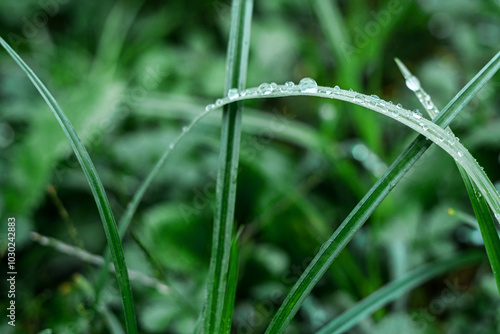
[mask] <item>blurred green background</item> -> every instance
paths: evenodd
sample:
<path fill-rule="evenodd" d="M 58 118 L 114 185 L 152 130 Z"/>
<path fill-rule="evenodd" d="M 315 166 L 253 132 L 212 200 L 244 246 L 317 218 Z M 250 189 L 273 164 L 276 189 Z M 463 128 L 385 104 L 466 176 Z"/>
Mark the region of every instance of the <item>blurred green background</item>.
<path fill-rule="evenodd" d="M 26 0 L 0 2 L 0 34 L 23 58 L 53 93 L 86 145 L 105 186 L 117 219 L 141 182 L 181 129 L 223 93 L 226 51 L 230 20 L 230 1 L 108 1 Z M 245 102 L 235 222 L 241 227 L 240 270 L 234 317 L 234 333 L 260 333 L 318 249 L 416 134 L 401 124 L 350 104 L 314 98 L 297 98 L 265 99 Z M 252 88 L 263 82 L 297 81 L 306 76 L 325 86 L 349 88 L 399 103 L 410 109 L 419 108 L 418 101 L 407 88 L 392 58 L 398 57 L 414 72 L 440 109 L 500 50 L 500 0 L 452 0 L 255 1 L 247 85 Z M 56 333 L 119 333 L 122 311 L 116 284 L 109 284 L 103 292 L 101 312 L 95 312 L 93 297 L 99 269 L 75 257 L 31 240 L 31 230 L 101 256 L 106 248 L 104 233 L 87 182 L 58 123 L 33 86 L 6 52 L 0 52 L 0 252 L 5 269 L 7 217 L 16 217 L 17 313 L 15 329 L 2 317 L 1 333 L 36 333 L 48 327 Z M 142 201 L 124 245 L 128 267 L 169 285 L 168 293 L 137 280 L 132 281 L 141 333 L 191 333 L 203 305 L 209 257 L 221 114 L 216 110 L 193 129 L 172 154 Z M 362 228 L 301 308 L 287 333 L 312 333 L 355 302 L 419 264 L 466 249 L 483 248 L 480 232 L 468 223 L 472 211 L 464 186 L 452 159 L 435 146 L 426 153 Z M 485 262 L 433 280 L 380 311 L 350 332 L 360 333 L 500 333 L 500 301 L 489 265 Z M 492 181 L 500 189 L 500 77 L 498 73 L 452 124 L 452 129 L 485 169 Z M 7 308 L 6 281 L 2 278 L 0 308 Z"/>

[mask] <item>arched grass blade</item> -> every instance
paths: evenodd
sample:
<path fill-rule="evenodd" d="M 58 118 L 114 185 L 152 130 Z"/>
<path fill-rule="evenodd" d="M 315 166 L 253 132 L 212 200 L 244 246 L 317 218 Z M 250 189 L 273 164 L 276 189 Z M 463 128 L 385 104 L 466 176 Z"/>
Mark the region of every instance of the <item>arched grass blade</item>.
<path fill-rule="evenodd" d="M 234 221 L 234 211 L 236 192 L 236 186 L 241 130 L 242 101 L 232 104 L 226 105 L 223 110 L 220 154 L 216 193 L 216 206 L 214 218 L 213 237 L 207 289 L 207 296 L 204 317 L 203 333 L 220 333 L 225 297 L 231 250 L 231 240 Z M 251 21 L 253 6 L 253 0 L 234 0 L 232 4 L 232 16 L 227 59 L 227 67 L 225 87 L 225 96 L 229 93 L 230 89 L 236 88 L 240 91 L 245 88 L 250 38 Z"/>
<path fill-rule="evenodd" d="M 335 334 L 344 333 L 356 325 L 362 320 L 374 312 L 381 307 L 394 300 L 418 286 L 431 279 L 439 276 L 448 272 L 478 263 L 484 256 L 478 252 L 462 254 L 456 255 L 450 258 L 443 259 L 430 263 L 422 265 L 406 274 L 398 279 L 389 283 L 362 300 L 319 330 L 315 334 Z"/>
<path fill-rule="evenodd" d="M 96 203 L 102 222 L 108 245 L 116 272 L 117 280 L 124 309 L 127 333 L 137 333 L 137 328 L 132 294 L 122 246 L 113 214 L 103 186 L 87 151 L 81 142 L 72 125 L 54 98 L 45 86 L 28 66 L 10 46 L 0 37 L 0 43 L 26 74 L 40 93 L 52 111 L 68 139 L 82 168 L 90 187 Z"/>
<path fill-rule="evenodd" d="M 231 247 L 231 256 L 230 260 L 228 277 L 227 282 L 227 286 L 222 316 L 221 334 L 222 333 L 230 334 L 231 332 L 232 318 L 234 309 L 234 305 L 236 293 L 237 282 L 238 278 L 239 256 L 239 246 L 238 244 L 239 236 L 241 233 L 241 228 L 240 230 L 233 239 Z"/>
<path fill-rule="evenodd" d="M 457 163 L 457 167 L 462 177 L 468 193 L 480 230 L 488 257 L 496 282 L 498 291 L 500 292 L 500 239 L 486 201 L 482 194 L 478 189 L 462 166 Z M 398 58 L 394 58 L 397 64 L 406 81 L 406 84 L 410 90 L 414 91 L 417 97 L 428 114 L 433 120 L 439 113 L 439 111 L 432 101 L 430 97 L 421 86 L 420 82 Z M 485 194 L 485 196 L 490 196 L 490 194 Z M 449 132 L 452 130 L 448 128 Z"/>
<path fill-rule="evenodd" d="M 283 333 L 292 319 L 295 315 L 308 295 L 335 259 L 383 200 L 406 173 L 432 144 L 422 136 L 418 136 L 368 192 L 329 239 L 325 242 L 310 264 L 294 286 L 272 320 L 266 333 Z M 489 63 L 455 96 L 434 121 L 437 125 L 443 128 L 447 127 L 453 119 L 475 95 L 486 82 L 496 73 L 500 66 L 500 53 L 497 53 Z"/>

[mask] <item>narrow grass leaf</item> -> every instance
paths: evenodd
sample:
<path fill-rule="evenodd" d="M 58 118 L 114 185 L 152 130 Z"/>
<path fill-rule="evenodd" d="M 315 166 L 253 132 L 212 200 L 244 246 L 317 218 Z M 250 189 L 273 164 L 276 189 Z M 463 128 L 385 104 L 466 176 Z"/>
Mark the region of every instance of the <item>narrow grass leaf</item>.
<path fill-rule="evenodd" d="M 482 194 L 472 182 L 464 169 L 460 167 L 459 170 L 464 182 L 476 217 L 488 257 L 495 279 L 498 290 L 500 294 L 500 239 L 493 219 L 488 206 Z"/>
<path fill-rule="evenodd" d="M 333 334 L 344 333 L 355 326 L 362 320 L 380 308 L 429 280 L 444 274 L 450 271 L 456 270 L 470 265 L 474 265 L 484 259 L 484 255 L 478 252 L 470 252 L 472 253 L 459 254 L 452 257 L 435 261 L 435 262 L 422 265 L 410 271 L 403 276 L 378 289 L 378 290 L 362 300 L 337 317 L 315 333 L 317 334 Z"/>
<path fill-rule="evenodd" d="M 335 259 L 383 200 L 414 164 L 430 146 L 431 142 L 426 140 L 424 136 L 418 136 L 368 192 L 329 239 L 324 244 L 294 286 L 272 320 L 266 333 L 283 333 L 292 319 L 298 311 L 305 299 Z M 500 66 L 500 53 L 497 53 L 492 59 L 450 102 L 434 120 L 437 125 L 443 128 L 447 127 L 453 119 L 476 94 L 483 85 L 496 73 Z"/>
<path fill-rule="evenodd" d="M 104 188 L 100 179 L 87 151 L 81 142 L 72 125 L 54 98 L 45 86 L 28 66 L 10 46 L 0 37 L 0 43 L 26 74 L 40 93 L 52 111 L 68 139 L 82 168 L 90 187 L 96 203 L 102 222 L 108 245 L 114 265 L 124 311 L 127 333 L 137 333 L 137 328 L 132 293 L 130 284 L 122 246 L 113 214 L 110 207 Z"/>
<path fill-rule="evenodd" d="M 207 288 L 207 296 L 204 317 L 203 333 L 220 333 L 223 310 L 225 298 L 231 248 L 231 240 L 234 221 L 234 211 L 236 192 L 236 185 L 241 131 L 242 101 L 224 106 L 223 112 L 219 166 L 216 191 L 216 205 L 214 221 L 212 246 Z M 225 86 L 225 95 L 237 94 L 245 88 L 250 38 L 251 21 L 253 6 L 253 0 L 234 0 L 232 6 L 232 17 L 227 58 L 227 68 Z"/>
<path fill-rule="evenodd" d="M 493 219 L 488 208 L 488 204 L 480 191 L 462 166 L 457 163 L 457 167 L 462 177 L 477 219 L 480 231 L 483 239 L 490 264 L 494 275 L 498 290 L 500 291 L 500 239 Z M 418 78 L 411 73 L 401 60 L 394 58 L 401 71 L 409 89 L 413 91 L 428 114 L 433 120 L 439 113 L 439 111 L 432 101 L 431 97 L 425 91 L 422 87 Z M 448 126 L 448 131 L 452 131 Z"/>
<path fill-rule="evenodd" d="M 228 277 L 227 282 L 227 289 L 226 291 L 222 317 L 221 333 L 230 334 L 235 300 L 237 283 L 238 277 L 239 255 L 239 248 L 238 241 L 241 229 L 233 239 L 231 247 L 231 256 L 230 260 Z"/>

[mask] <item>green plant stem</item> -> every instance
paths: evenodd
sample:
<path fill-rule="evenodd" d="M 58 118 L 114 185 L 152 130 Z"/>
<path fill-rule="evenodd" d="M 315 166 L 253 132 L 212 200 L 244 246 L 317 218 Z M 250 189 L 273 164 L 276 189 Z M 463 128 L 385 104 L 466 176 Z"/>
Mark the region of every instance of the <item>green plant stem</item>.
<path fill-rule="evenodd" d="M 220 333 L 222 320 L 226 289 L 231 251 L 231 241 L 234 222 L 234 212 L 236 193 L 236 187 L 241 131 L 242 101 L 224 106 L 223 112 L 219 166 L 216 193 L 216 206 L 214 218 L 213 237 L 207 289 L 207 295 L 204 319 L 203 333 Z M 232 87 L 241 90 L 245 89 L 248 57 L 253 0 L 234 0 L 232 6 L 232 17 L 227 59 L 227 67 L 225 87 L 225 96 Z M 230 319 L 225 319 L 225 326 L 229 325 Z"/>

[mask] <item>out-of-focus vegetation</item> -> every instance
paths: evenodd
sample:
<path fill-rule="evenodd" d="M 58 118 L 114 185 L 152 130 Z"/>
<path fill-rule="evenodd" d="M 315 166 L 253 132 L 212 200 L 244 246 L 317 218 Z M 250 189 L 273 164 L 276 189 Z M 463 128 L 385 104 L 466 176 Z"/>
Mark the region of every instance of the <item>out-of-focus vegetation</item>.
<path fill-rule="evenodd" d="M 223 93 L 231 5 L 229 1 L 127 1 L 79 2 L 64 0 L 0 2 L 0 34 L 26 61 L 51 90 L 86 145 L 103 182 L 116 217 L 120 217 L 137 188 L 164 151 L 188 123 Z M 245 104 L 235 219 L 241 229 L 239 277 L 233 323 L 233 333 L 262 333 L 284 297 L 319 248 L 416 134 L 398 123 L 350 104 L 320 99 L 296 98 L 250 101 Z M 500 48 L 500 2 L 493 0 L 288 1 L 255 1 L 247 84 L 250 88 L 264 82 L 299 81 L 305 75 L 323 85 L 354 89 L 367 94 L 375 94 L 413 110 L 420 105 L 405 84 L 392 58 L 399 57 L 411 68 L 440 109 Z M 106 286 L 98 306 L 94 301 L 99 279 L 99 268 L 68 251 L 61 251 L 33 240 L 33 231 L 102 256 L 107 246 L 97 210 L 83 174 L 60 127 L 41 98 L 9 56 L 0 51 L 0 235 L 7 232 L 7 217 L 16 217 L 17 272 L 17 328 L 0 323 L 1 333 L 36 333 L 48 327 L 56 333 L 119 333 L 123 322 L 120 298 L 114 281 Z M 139 207 L 124 243 L 128 268 L 144 275 L 132 280 L 138 323 L 142 333 L 192 333 L 204 303 L 211 240 L 221 112 L 215 111 L 200 122 L 174 150 Z M 466 250 L 484 248 L 462 180 L 451 157 L 432 147 L 379 207 L 313 291 L 290 326 L 289 333 L 313 333 L 357 301 L 424 262 Z M 417 288 L 362 322 L 352 333 L 495 333 L 500 330 L 500 299 L 487 261 L 449 273 Z M 498 73 L 450 126 L 478 161 L 500 189 L 500 84 Z M 4 285 L 0 306 L 7 308 Z"/>

